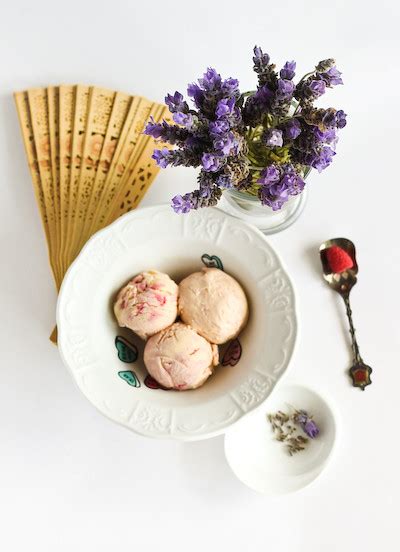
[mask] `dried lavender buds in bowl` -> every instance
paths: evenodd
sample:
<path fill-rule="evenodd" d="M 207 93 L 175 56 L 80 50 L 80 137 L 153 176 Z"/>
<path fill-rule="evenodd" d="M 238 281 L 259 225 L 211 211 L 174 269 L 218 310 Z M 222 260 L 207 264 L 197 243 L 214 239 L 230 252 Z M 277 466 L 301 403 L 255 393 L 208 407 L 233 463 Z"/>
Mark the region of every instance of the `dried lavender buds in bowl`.
<path fill-rule="evenodd" d="M 287 452 L 291 456 L 306 449 L 309 439 L 314 439 L 319 436 L 320 431 L 312 416 L 308 414 L 305 410 L 294 410 L 290 415 L 280 410 L 274 414 L 268 414 L 267 417 L 271 425 L 276 440 L 285 444 Z M 303 432 L 307 437 L 302 434 Z"/>
<path fill-rule="evenodd" d="M 225 451 L 227 460 L 235 475 L 245 484 L 256 491 L 268 495 L 279 495 L 299 490 L 314 481 L 325 469 L 332 454 L 337 437 L 337 419 L 329 403 L 318 392 L 303 386 L 292 383 L 278 387 L 261 407 L 254 414 L 244 418 L 243 422 L 232 427 L 225 435 Z"/>

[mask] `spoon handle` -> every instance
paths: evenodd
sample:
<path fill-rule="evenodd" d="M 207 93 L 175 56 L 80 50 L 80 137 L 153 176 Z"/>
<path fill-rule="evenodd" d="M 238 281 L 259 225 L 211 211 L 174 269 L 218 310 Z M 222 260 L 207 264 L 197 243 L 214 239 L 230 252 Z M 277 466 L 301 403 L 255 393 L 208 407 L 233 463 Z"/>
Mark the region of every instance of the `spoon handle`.
<path fill-rule="evenodd" d="M 342 296 L 346 307 L 346 312 L 349 322 L 352 347 L 354 358 L 354 362 L 361 363 L 363 362 L 359 351 L 359 348 L 355 333 L 355 329 L 352 316 L 352 311 L 350 303 L 349 294 L 347 294 Z"/>

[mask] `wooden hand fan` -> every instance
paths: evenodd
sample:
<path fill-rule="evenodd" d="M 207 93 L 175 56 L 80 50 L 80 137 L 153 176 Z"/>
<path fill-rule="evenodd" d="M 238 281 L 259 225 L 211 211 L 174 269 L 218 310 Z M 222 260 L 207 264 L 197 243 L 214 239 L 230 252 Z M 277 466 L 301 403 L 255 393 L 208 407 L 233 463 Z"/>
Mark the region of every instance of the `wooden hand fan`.
<path fill-rule="evenodd" d="M 40 88 L 14 93 L 30 172 L 48 246 L 49 261 L 58 291 L 66 271 L 90 236 L 123 214 L 137 207 L 159 170 L 151 155 L 154 145 L 153 139 L 143 134 L 144 126 L 151 115 L 158 122 L 168 115 L 167 107 L 143 98 L 92 86 L 79 85 Z M 52 333 L 51 339 L 56 342 L 56 332 Z"/>

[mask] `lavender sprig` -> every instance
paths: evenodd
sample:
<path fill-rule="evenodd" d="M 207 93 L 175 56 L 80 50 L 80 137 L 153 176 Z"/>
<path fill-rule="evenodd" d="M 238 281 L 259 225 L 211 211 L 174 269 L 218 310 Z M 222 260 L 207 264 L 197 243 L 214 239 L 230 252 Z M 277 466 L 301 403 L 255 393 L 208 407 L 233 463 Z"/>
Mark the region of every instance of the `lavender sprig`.
<path fill-rule="evenodd" d="M 309 438 L 314 439 L 319 435 L 320 431 L 317 425 L 310 415 L 306 411 L 302 410 L 300 411 L 296 411 L 294 415 L 294 419 L 297 424 L 301 427 L 304 432 Z"/>
<path fill-rule="evenodd" d="M 183 146 L 190 134 L 188 130 L 177 125 L 169 125 L 165 120 L 161 123 L 155 123 L 152 118 L 148 123 L 144 131 L 144 134 L 151 136 L 157 140 L 170 143 L 172 145 L 178 145 Z"/>

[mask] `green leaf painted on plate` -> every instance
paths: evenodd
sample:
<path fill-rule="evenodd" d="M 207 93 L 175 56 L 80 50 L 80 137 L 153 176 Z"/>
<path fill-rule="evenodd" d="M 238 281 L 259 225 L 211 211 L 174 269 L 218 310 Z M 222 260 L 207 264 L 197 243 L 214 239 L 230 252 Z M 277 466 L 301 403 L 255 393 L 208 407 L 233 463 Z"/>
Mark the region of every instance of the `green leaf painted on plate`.
<path fill-rule="evenodd" d="M 130 371 L 119 371 L 118 373 L 119 377 L 125 381 L 130 385 L 137 388 L 141 385 L 139 380 L 135 373 L 133 371 L 129 370 Z"/>
<path fill-rule="evenodd" d="M 223 264 L 221 260 L 218 256 L 214 255 L 203 254 L 201 257 L 202 262 L 204 263 L 206 267 L 211 268 L 219 268 L 217 269 L 223 270 Z"/>
<path fill-rule="evenodd" d="M 127 339 L 121 336 L 117 336 L 115 340 L 115 345 L 117 349 L 118 353 L 118 357 L 122 362 L 127 363 L 132 363 L 136 361 L 138 357 L 138 351 L 136 346 L 128 341 Z"/>

